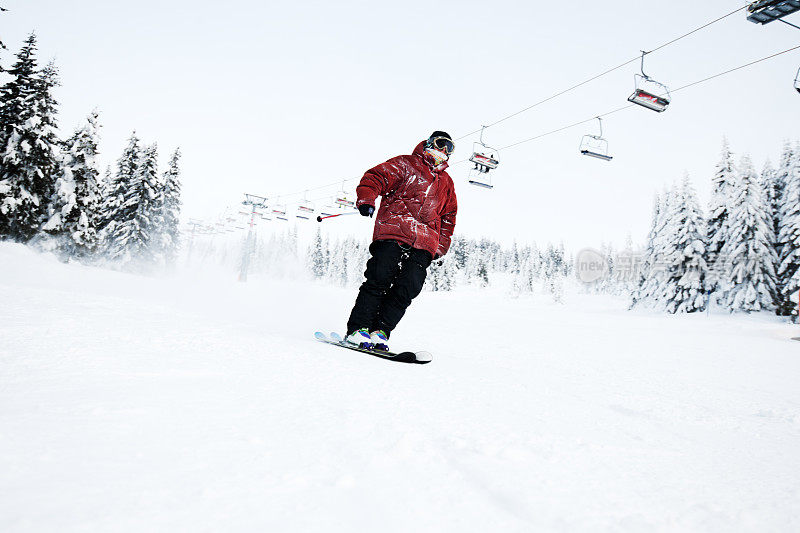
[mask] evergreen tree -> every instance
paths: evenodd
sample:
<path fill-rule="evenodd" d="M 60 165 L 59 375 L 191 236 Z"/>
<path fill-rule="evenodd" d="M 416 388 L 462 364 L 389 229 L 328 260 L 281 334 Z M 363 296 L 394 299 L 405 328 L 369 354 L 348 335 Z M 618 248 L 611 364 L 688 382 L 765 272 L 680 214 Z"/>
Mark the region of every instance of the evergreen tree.
<path fill-rule="evenodd" d="M 101 198 L 99 171 L 96 166 L 96 158 L 98 151 L 98 113 L 92 112 L 87 118 L 86 124 L 75 132 L 62 146 L 62 168 L 55 185 L 56 191 L 50 205 L 50 217 L 43 229 L 58 239 L 59 250 L 66 255 L 84 259 L 94 253 L 97 244 L 99 220 L 99 205 Z"/>
<path fill-rule="evenodd" d="M 706 251 L 705 244 L 705 225 L 694 189 L 686 174 L 669 216 L 670 227 L 674 229 L 670 239 L 666 243 L 664 258 L 667 266 L 663 304 L 668 313 L 677 313 L 703 311 L 707 306 L 706 285 L 707 267 L 704 256 Z"/>
<path fill-rule="evenodd" d="M 780 258 L 781 254 L 779 239 L 781 231 L 781 220 L 783 209 L 785 187 L 793 168 L 796 157 L 800 155 L 795 152 L 794 148 L 790 142 L 786 141 L 784 146 L 779 165 L 775 172 L 773 179 L 773 191 L 771 195 L 772 203 L 771 207 L 773 218 L 773 224 L 776 237 L 776 253 Z"/>
<path fill-rule="evenodd" d="M 637 286 L 632 298 L 630 309 L 640 304 L 651 306 L 661 301 L 662 297 L 662 287 L 665 277 L 665 263 L 666 245 L 668 241 L 668 217 L 673 201 L 673 191 L 666 191 L 661 196 L 656 195 L 654 202 L 653 215 L 651 227 L 648 237 L 648 241 L 643 258 Z"/>
<path fill-rule="evenodd" d="M 780 173 L 784 178 L 782 202 L 779 219 L 779 233 L 777 239 L 780 255 L 778 259 L 777 279 L 777 314 L 784 316 L 797 316 L 797 302 L 792 297 L 800 288 L 800 145 L 786 162 L 782 162 Z"/>
<path fill-rule="evenodd" d="M 445 255 L 445 258 L 438 260 L 438 267 L 441 271 L 440 282 L 440 290 L 445 291 L 451 291 L 455 285 L 455 274 L 454 270 L 455 268 L 453 261 Z"/>
<path fill-rule="evenodd" d="M 57 71 L 52 63 L 40 71 L 36 66 L 36 34 L 31 34 L 18 54 L 14 67 L 8 71 L 12 78 L 0 90 L 0 237 L 27 242 L 38 232 L 48 215 L 48 204 L 53 194 L 55 180 L 59 171 L 59 141 L 56 135 L 57 104 L 51 92 L 58 84 Z"/>
<path fill-rule="evenodd" d="M 773 308 L 773 303 L 775 292 L 775 269 L 776 257 L 770 240 L 772 220 L 763 195 L 763 188 L 748 156 L 744 156 L 740 165 L 728 221 L 728 238 L 720 253 L 725 259 L 726 268 L 723 281 L 729 289 L 725 298 L 725 304 L 729 310 L 750 312 Z"/>
<path fill-rule="evenodd" d="M 455 268 L 459 271 L 465 271 L 467 267 L 468 257 L 468 252 L 466 239 L 465 239 L 459 235 L 453 237 L 451 243 L 451 247 L 448 255 L 451 255 L 453 259 Z"/>
<path fill-rule="evenodd" d="M 125 262 L 130 260 L 132 256 L 129 249 L 129 243 L 136 240 L 136 235 L 140 229 L 136 227 L 138 204 L 138 189 L 139 169 L 141 162 L 142 152 L 139 139 L 134 132 L 129 139 L 127 146 L 118 160 L 116 172 L 107 183 L 108 187 L 102 208 L 102 221 L 104 237 L 104 242 L 108 259 Z"/>
<path fill-rule="evenodd" d="M 348 250 L 346 250 L 344 244 L 338 240 L 331 244 L 330 263 L 327 274 L 330 281 L 335 284 L 341 286 L 346 286 L 347 282 L 348 258 Z"/>
<path fill-rule="evenodd" d="M 484 288 L 488 286 L 489 282 L 488 269 L 486 263 L 483 259 L 479 259 L 477 266 L 477 276 L 481 287 Z"/>
<path fill-rule="evenodd" d="M 717 264 L 720 252 L 729 238 L 729 232 L 727 224 L 733 191 L 736 186 L 736 176 L 733 158 L 727 139 L 723 137 L 723 144 L 721 158 L 716 167 L 715 173 L 712 179 L 712 188 L 709 206 L 707 228 L 707 241 L 706 262 L 710 270 L 708 283 L 710 291 L 724 293 L 727 288 L 720 285 L 719 276 L 724 270 L 724 265 Z"/>
<path fill-rule="evenodd" d="M 778 187 L 778 171 L 774 168 L 769 160 L 767 160 L 762 170 L 760 180 L 763 190 L 762 194 L 771 220 L 773 239 L 773 246 L 777 245 L 776 239 L 778 231 L 779 213 L 776 212 L 776 207 L 780 207 L 782 192 L 782 187 Z"/>
<path fill-rule="evenodd" d="M 621 294 L 633 295 L 637 287 L 637 275 L 641 266 L 642 257 L 635 251 L 633 241 L 632 235 L 628 233 L 625 244 L 625 248 L 618 255 L 615 262 L 617 269 L 616 281 L 619 285 L 619 289 Z"/>
<path fill-rule="evenodd" d="M 131 235 L 132 238 L 128 242 L 132 258 L 143 264 L 152 264 L 158 259 L 160 234 L 161 230 L 164 226 L 163 216 L 163 185 L 158 172 L 157 157 L 157 144 L 155 143 L 144 149 L 140 157 L 141 162 L 134 180 L 134 193 L 137 199 L 137 208 L 133 226 L 135 230 Z"/>
<path fill-rule="evenodd" d="M 321 234 L 320 228 L 318 227 L 314 238 L 309 248 L 307 256 L 307 264 L 314 278 L 319 279 L 325 276 L 328 269 L 326 254 L 326 252 Z"/>
<path fill-rule="evenodd" d="M 178 252 L 180 236 L 179 227 L 181 204 L 181 192 L 179 163 L 180 159 L 180 150 L 176 149 L 170 158 L 167 169 L 162 176 L 161 205 L 160 226 L 160 252 L 168 265 L 174 264 Z"/>
<path fill-rule="evenodd" d="M 428 269 L 427 275 L 424 286 L 427 290 L 436 292 L 442 290 L 441 286 L 442 270 L 440 261 L 433 261 Z"/>
<path fill-rule="evenodd" d="M 428 276 L 425 280 L 425 286 L 428 290 L 435 291 L 449 291 L 453 289 L 453 273 L 452 269 L 454 268 L 452 257 L 446 256 L 443 258 L 432 262 L 428 272 Z"/>

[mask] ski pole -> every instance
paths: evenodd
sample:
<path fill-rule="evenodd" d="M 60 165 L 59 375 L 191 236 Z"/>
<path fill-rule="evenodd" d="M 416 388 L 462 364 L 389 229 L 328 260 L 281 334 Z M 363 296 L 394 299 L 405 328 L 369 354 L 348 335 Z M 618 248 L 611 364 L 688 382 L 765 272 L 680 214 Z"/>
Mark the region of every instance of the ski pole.
<path fill-rule="evenodd" d="M 343 213 L 331 215 L 321 216 L 321 215 L 317 217 L 317 222 L 321 222 L 326 219 L 350 215 L 361 214 L 357 211 L 352 211 L 354 212 Z"/>

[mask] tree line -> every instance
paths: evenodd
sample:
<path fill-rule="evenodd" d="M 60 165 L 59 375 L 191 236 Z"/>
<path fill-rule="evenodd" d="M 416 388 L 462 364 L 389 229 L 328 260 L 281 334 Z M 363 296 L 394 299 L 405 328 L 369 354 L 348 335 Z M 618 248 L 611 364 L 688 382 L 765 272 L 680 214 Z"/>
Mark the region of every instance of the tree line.
<path fill-rule="evenodd" d="M 555 301 L 562 301 L 564 280 L 572 271 L 572 264 L 566 259 L 563 245 L 555 246 L 549 243 L 544 250 L 539 250 L 535 244 L 520 246 L 515 243 L 510 247 L 503 247 L 496 241 L 486 238 L 477 239 L 465 237 L 457 234 L 453 238 L 449 252 L 445 257 L 432 263 L 426 279 L 425 289 L 431 291 L 450 291 L 460 286 L 488 287 L 499 274 L 510 280 L 512 295 L 516 296 L 523 293 L 532 293 L 539 289 L 552 295 Z M 342 286 L 356 286 L 362 282 L 366 263 L 370 256 L 368 240 L 352 238 L 334 239 L 323 236 L 319 228 L 306 251 L 306 268 L 313 278 L 327 281 Z"/>
<path fill-rule="evenodd" d="M 66 140 L 58 137 L 58 105 L 53 90 L 60 85 L 57 68 L 53 62 L 39 67 L 36 34 L 31 34 L 16 55 L 16 61 L 10 69 L 0 69 L 9 79 L 0 88 L 0 239 L 30 244 L 56 253 L 63 259 L 95 260 L 106 259 L 123 266 L 145 268 L 155 263 L 172 263 L 176 257 L 179 243 L 180 188 L 179 149 L 172 152 L 165 172 L 158 172 L 158 152 L 156 144 L 145 145 L 133 132 L 114 170 L 108 168 L 102 178 L 98 169 L 99 117 L 96 111 L 91 112 L 84 123 Z"/>
<path fill-rule="evenodd" d="M 711 302 L 732 312 L 773 311 L 782 316 L 796 315 L 797 303 L 793 297 L 800 288 L 800 145 L 786 142 L 777 169 L 768 162 L 758 174 L 749 156 L 743 155 L 737 164 L 727 141 L 723 141 L 722 155 L 712 178 L 712 192 L 707 213 L 703 213 L 689 177 L 655 198 L 652 222 L 645 251 L 641 259 L 632 298 L 632 306 L 645 305 L 659 308 L 671 313 L 704 311 Z"/>

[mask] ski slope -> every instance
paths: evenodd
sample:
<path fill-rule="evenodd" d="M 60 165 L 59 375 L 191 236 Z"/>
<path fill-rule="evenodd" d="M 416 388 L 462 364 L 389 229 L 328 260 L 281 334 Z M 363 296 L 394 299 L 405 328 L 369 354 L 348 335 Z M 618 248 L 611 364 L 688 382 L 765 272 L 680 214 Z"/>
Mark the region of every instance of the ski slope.
<path fill-rule="evenodd" d="M 318 343 L 312 337 L 314 329 L 342 329 L 355 291 L 301 282 L 257 280 L 241 285 L 217 272 L 153 279 L 59 262 L 20 246 L 0 242 L 0 523 L 5 531 L 800 531 L 800 343 L 788 340 L 800 331 L 771 316 L 671 316 L 625 311 L 625 301 L 568 292 L 561 306 L 542 296 L 513 299 L 501 288 L 421 294 L 392 338 L 394 348 L 429 349 L 435 357 L 429 366 L 393 363 Z"/>

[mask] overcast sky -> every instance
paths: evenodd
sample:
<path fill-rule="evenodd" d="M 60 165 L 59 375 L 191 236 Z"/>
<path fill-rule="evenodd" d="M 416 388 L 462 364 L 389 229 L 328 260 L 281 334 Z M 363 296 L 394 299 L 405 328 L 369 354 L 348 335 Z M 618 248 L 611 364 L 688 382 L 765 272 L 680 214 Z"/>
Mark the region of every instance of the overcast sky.
<path fill-rule="evenodd" d="M 6 66 L 30 30 L 37 31 L 42 61 L 54 57 L 62 75 L 60 125 L 66 136 L 95 106 L 101 112 L 103 165 L 115 161 L 133 129 L 146 142 L 158 141 L 162 162 L 178 144 L 183 152 L 184 216 L 213 218 L 248 192 L 274 196 L 351 178 L 390 157 L 408 152 L 435 128 L 458 137 L 505 116 L 743 5 L 734 0 L 678 0 L 667 3 L 574 1 L 567 4 L 523 1 L 352 2 L 190 1 L 185 0 L 128 2 L 41 0 L 3 0 L 9 11 L 0 15 L 1 38 L 10 47 L 3 57 Z M 569 247 L 595 246 L 604 240 L 622 243 L 628 232 L 641 241 L 648 229 L 653 193 L 689 172 L 705 204 L 723 134 L 727 135 L 736 154 L 750 153 L 759 169 L 766 158 L 777 159 L 784 139 L 800 140 L 800 96 L 792 88 L 800 53 L 794 52 L 675 95 L 669 111 L 659 114 L 636 107 L 613 115 L 603 122 L 614 160 L 608 163 L 578 155 L 581 134 L 595 132 L 596 124 L 588 124 L 501 152 L 493 191 L 475 188 L 466 182 L 467 164 L 451 166 L 459 198 L 458 233 L 542 242 L 564 240 Z M 799 31 L 783 24 L 754 25 L 740 13 L 648 57 L 645 72 L 674 88 L 798 44 Z M 495 146 L 504 146 L 624 105 L 639 65 L 633 65 L 487 130 L 484 139 Z M 472 139 L 459 141 L 453 160 L 469 158 Z M 345 227 L 369 233 L 369 224 L 354 218 Z M 308 197 L 335 193 L 336 186 Z"/>

